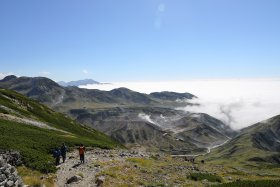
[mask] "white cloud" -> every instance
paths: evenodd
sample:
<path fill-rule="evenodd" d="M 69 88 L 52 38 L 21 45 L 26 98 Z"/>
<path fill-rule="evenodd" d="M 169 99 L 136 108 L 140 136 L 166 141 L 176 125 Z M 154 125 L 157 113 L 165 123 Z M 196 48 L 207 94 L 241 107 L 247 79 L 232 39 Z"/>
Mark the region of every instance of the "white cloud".
<path fill-rule="evenodd" d="M 85 69 L 81 71 L 83 72 L 82 73 L 86 74 L 90 73 Z"/>
<path fill-rule="evenodd" d="M 51 75 L 51 73 L 47 71 L 44 71 L 40 73 L 43 75 Z"/>
<path fill-rule="evenodd" d="M 83 88 L 107 90 L 110 90 L 115 88 L 124 87 L 143 93 L 147 93 L 159 91 L 189 92 L 199 97 L 200 98 L 192 101 L 192 102 L 201 104 L 200 106 L 186 107 L 182 109 L 195 112 L 201 112 L 209 114 L 225 122 L 235 129 L 239 129 L 280 114 L 280 79 L 240 79 L 236 80 L 232 79 L 227 79 L 225 80 L 192 80 L 186 81 L 164 82 L 124 82 L 118 83 L 82 86 Z"/>
<path fill-rule="evenodd" d="M 1 80 L 7 76 L 10 75 L 15 75 L 12 73 L 0 73 L 0 80 Z"/>
<path fill-rule="evenodd" d="M 38 76 L 47 77 L 51 75 L 51 73 L 47 71 L 41 71 L 43 72 L 39 72 L 38 75 Z"/>
<path fill-rule="evenodd" d="M 157 8 L 156 17 L 154 23 L 154 25 L 156 29 L 160 29 L 162 26 L 162 21 L 163 13 L 164 13 L 166 8 L 164 3 L 160 3 Z"/>
<path fill-rule="evenodd" d="M 165 10 L 165 4 L 161 3 L 158 7 L 158 12 L 164 12 Z"/>

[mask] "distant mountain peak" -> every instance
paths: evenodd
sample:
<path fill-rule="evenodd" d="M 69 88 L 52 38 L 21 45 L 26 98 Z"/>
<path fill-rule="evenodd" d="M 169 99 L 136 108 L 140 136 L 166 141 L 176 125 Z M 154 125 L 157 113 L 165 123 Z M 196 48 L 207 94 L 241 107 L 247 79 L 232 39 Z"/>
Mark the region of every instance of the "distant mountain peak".
<path fill-rule="evenodd" d="M 196 96 L 192 94 L 188 93 L 179 93 L 167 91 L 162 91 L 164 92 L 156 92 L 150 93 L 150 97 L 151 96 L 157 99 L 174 100 L 180 99 L 184 100 L 182 99 L 191 99 L 196 98 Z"/>
<path fill-rule="evenodd" d="M 57 82 L 58 84 L 65 87 L 70 86 L 78 86 L 90 84 L 100 84 L 100 83 L 92 79 L 82 79 L 84 80 L 79 80 L 75 81 L 65 82 L 63 81 Z"/>
<path fill-rule="evenodd" d="M 9 81 L 13 79 L 14 79 L 18 78 L 14 75 L 11 75 L 7 76 L 1 80 L 0 81 L 3 82 Z"/>

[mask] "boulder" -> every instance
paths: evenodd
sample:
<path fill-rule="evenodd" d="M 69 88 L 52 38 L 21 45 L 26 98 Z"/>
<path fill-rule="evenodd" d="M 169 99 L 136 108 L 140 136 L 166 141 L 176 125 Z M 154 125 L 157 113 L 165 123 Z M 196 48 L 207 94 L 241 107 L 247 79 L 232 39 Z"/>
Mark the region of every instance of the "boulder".
<path fill-rule="evenodd" d="M 104 176 L 101 176 L 97 178 L 95 182 L 95 183 L 97 187 L 102 187 L 104 182 L 105 178 Z"/>
<path fill-rule="evenodd" d="M 76 182 L 78 182 L 83 179 L 81 178 L 83 177 L 76 175 L 72 177 L 67 180 L 67 184 L 70 184 Z"/>

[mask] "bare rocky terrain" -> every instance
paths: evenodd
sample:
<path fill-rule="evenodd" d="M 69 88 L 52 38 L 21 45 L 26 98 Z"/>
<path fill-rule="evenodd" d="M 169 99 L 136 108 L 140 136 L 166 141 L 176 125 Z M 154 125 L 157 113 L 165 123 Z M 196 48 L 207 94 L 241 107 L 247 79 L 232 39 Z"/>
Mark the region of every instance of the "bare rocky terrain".
<path fill-rule="evenodd" d="M 86 152 L 86 159 L 85 164 L 80 164 L 77 150 L 68 154 L 68 158 L 65 163 L 61 164 L 56 174 L 55 182 L 55 186 L 60 187 L 92 187 L 101 186 L 105 187 L 128 186 L 136 186 L 140 187 L 149 186 L 174 186 L 179 187 L 183 186 L 198 187 L 202 187 L 243 180 L 277 180 L 280 178 L 279 173 L 279 168 L 271 169 L 264 169 L 260 170 L 251 166 L 231 165 L 226 165 L 215 162 L 209 162 L 205 160 L 203 156 L 195 157 L 189 155 L 173 156 L 167 154 L 147 152 L 140 149 L 128 150 L 119 149 L 117 150 L 105 150 L 96 148 Z"/>

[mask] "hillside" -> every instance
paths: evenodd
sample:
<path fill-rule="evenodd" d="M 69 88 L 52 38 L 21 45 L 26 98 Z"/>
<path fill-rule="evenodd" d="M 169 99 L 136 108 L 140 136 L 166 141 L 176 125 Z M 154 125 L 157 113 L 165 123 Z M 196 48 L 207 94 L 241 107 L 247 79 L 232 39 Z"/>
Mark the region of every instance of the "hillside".
<path fill-rule="evenodd" d="M 94 146 L 104 148 L 112 148 L 120 145 L 102 133 L 87 127 L 81 125 L 62 114 L 58 113 L 34 100 L 28 98 L 11 90 L 0 89 L 0 149 L 9 150 L 18 150 L 23 157 L 23 161 L 26 166 L 43 172 L 53 172 L 55 169 L 53 165 L 53 160 L 51 156 L 51 152 L 55 147 L 60 146 L 64 141 L 68 146 L 73 147 L 82 143 L 88 146 Z"/>
<path fill-rule="evenodd" d="M 224 145 L 218 148 L 211 153 L 207 156 L 207 160 L 212 161 L 227 162 L 225 161 L 229 159 L 233 161 L 237 164 L 255 164 L 253 163 L 261 164 L 278 165 L 279 167 L 280 161 L 280 115 L 274 117 L 251 126 L 246 128 L 241 131 L 239 135 Z"/>

